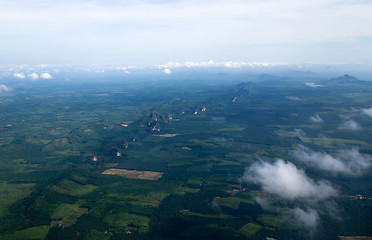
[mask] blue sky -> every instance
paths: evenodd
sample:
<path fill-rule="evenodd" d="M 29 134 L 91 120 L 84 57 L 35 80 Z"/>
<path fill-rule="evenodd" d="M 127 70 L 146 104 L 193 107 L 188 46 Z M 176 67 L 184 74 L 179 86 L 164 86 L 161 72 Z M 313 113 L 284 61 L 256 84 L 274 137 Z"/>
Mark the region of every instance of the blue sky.
<path fill-rule="evenodd" d="M 0 0 L 0 64 L 127 64 L 148 65 L 165 63 L 171 61 L 238 61 L 300 64 L 307 63 L 353 63 L 372 64 L 372 1 L 345 0 L 341 1 L 331 0 L 313 0 L 309 1 L 287 0 L 198 0 L 127 1 L 115 0 L 98 1 L 77 0 L 73 1 L 57 0 Z"/>

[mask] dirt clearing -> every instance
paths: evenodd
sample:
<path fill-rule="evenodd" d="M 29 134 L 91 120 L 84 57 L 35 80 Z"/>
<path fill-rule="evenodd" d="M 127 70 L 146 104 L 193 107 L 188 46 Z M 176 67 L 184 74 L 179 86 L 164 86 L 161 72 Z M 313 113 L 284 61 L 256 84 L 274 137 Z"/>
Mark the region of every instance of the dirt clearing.
<path fill-rule="evenodd" d="M 157 180 L 161 178 L 163 174 L 164 173 L 159 172 L 149 171 L 139 171 L 135 170 L 117 169 L 112 168 L 104 171 L 102 174 L 113 175 L 117 175 L 129 178 L 136 179 L 155 180 Z"/>

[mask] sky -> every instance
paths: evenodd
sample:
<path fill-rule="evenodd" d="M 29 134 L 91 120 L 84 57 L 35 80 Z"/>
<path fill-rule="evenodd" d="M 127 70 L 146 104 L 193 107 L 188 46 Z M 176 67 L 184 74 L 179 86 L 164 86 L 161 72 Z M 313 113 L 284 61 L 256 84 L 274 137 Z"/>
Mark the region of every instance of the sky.
<path fill-rule="evenodd" d="M 313 0 L 309 1 L 287 0 L 165 0 L 98 0 L 94 1 L 82 0 L 0 0 L 0 64 L 127 64 L 146 65 L 166 63 L 170 61 L 182 62 L 189 61 L 234 61 L 300 64 L 309 63 L 323 63 L 372 64 L 372 0 Z"/>

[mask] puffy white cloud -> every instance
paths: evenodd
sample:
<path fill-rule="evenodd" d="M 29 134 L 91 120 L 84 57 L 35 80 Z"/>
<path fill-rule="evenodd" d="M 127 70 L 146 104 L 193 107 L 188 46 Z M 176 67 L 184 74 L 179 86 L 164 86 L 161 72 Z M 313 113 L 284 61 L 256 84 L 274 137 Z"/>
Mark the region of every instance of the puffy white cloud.
<path fill-rule="evenodd" d="M 25 79 L 26 77 L 24 73 L 16 73 L 12 75 L 16 78 L 22 79 Z"/>
<path fill-rule="evenodd" d="M 320 219 L 318 214 L 317 211 L 311 208 L 308 208 L 307 211 L 298 207 L 292 210 L 292 216 L 294 219 L 297 225 L 298 225 L 301 227 L 308 229 L 315 229 L 317 226 Z"/>
<path fill-rule="evenodd" d="M 11 91 L 11 88 L 6 86 L 7 85 L 1 84 L 0 85 L 0 92 L 4 92 Z"/>
<path fill-rule="evenodd" d="M 360 124 L 355 121 L 356 120 L 350 119 L 344 119 L 341 125 L 346 128 L 352 130 L 360 130 L 361 128 Z"/>
<path fill-rule="evenodd" d="M 310 117 L 310 120 L 313 122 L 318 123 L 322 123 L 323 121 L 323 120 L 320 116 L 316 114 L 316 115 Z"/>
<path fill-rule="evenodd" d="M 324 85 L 317 84 L 312 82 L 309 82 L 305 83 L 305 85 L 313 88 L 324 87 Z"/>
<path fill-rule="evenodd" d="M 301 99 L 299 97 L 295 96 L 287 96 L 286 98 L 290 100 L 296 101 L 300 101 Z"/>
<path fill-rule="evenodd" d="M 316 152 L 311 149 L 301 145 L 300 144 L 299 149 L 290 151 L 291 153 L 297 160 L 302 162 L 309 166 L 325 171 L 336 174 L 340 173 L 353 174 L 359 174 L 363 171 L 367 170 L 371 166 L 372 162 L 371 156 L 365 154 L 361 154 L 358 149 L 354 148 L 352 149 L 339 151 L 337 158 L 323 152 Z"/>
<path fill-rule="evenodd" d="M 168 75 L 171 74 L 171 70 L 169 68 L 165 68 L 163 72 L 165 72 L 163 73 Z"/>
<path fill-rule="evenodd" d="M 338 193 L 329 183 L 322 181 L 316 182 L 306 176 L 305 172 L 296 168 L 295 164 L 278 159 L 273 163 L 269 163 L 264 161 L 256 162 L 246 169 L 243 179 L 250 182 L 260 185 L 264 191 L 287 200 L 293 200 L 316 201 L 323 200 Z"/>
<path fill-rule="evenodd" d="M 43 79 L 50 79 L 53 77 L 48 73 L 44 73 L 40 75 L 40 78 Z"/>
<path fill-rule="evenodd" d="M 372 108 L 368 108 L 360 110 L 363 112 L 361 113 L 363 113 L 370 117 L 372 117 Z"/>
<path fill-rule="evenodd" d="M 38 74 L 34 72 L 35 73 L 28 74 L 27 77 L 32 80 L 36 80 L 39 79 L 39 75 Z"/>

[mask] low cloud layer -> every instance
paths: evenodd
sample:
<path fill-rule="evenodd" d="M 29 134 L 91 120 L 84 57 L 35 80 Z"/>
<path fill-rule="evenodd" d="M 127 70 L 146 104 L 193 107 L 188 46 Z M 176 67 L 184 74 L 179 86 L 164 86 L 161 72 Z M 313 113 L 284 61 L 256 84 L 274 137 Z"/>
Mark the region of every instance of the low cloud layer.
<path fill-rule="evenodd" d="M 347 150 L 343 150 L 338 153 L 338 157 L 330 156 L 332 155 L 322 152 L 316 152 L 311 149 L 301 145 L 300 144 L 299 149 L 291 151 L 291 153 L 297 160 L 302 162 L 309 166 L 331 173 L 337 174 L 341 173 L 352 174 L 357 175 L 371 167 L 372 161 L 372 157 L 368 155 L 360 153 L 358 149 L 355 148 Z"/>
<path fill-rule="evenodd" d="M 316 114 L 316 115 L 310 117 L 310 120 L 315 123 L 322 123 L 323 121 L 323 120 L 320 116 Z"/>
<path fill-rule="evenodd" d="M 318 201 L 323 200 L 338 193 L 329 183 L 322 181 L 316 182 L 306 176 L 305 172 L 296 168 L 294 164 L 279 159 L 273 163 L 262 161 L 253 164 L 246 171 L 243 178 L 247 181 L 260 185 L 264 191 L 284 199 L 291 200 Z"/>
<path fill-rule="evenodd" d="M 363 113 L 370 117 L 372 117 L 372 108 L 366 108 L 361 110 L 362 112 Z"/>

